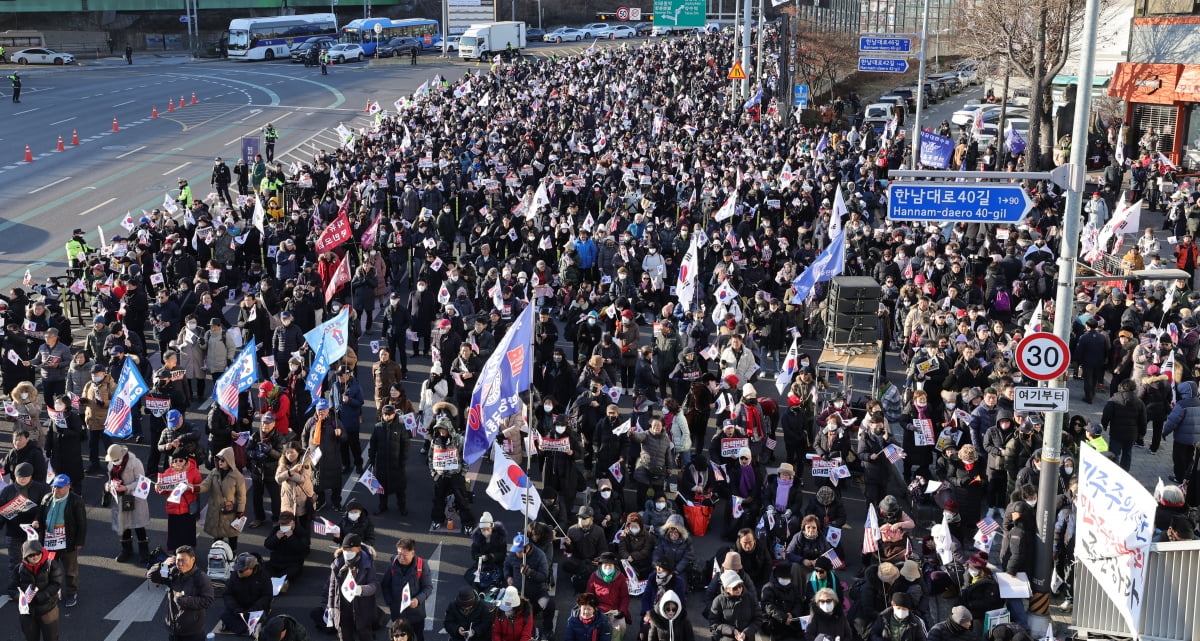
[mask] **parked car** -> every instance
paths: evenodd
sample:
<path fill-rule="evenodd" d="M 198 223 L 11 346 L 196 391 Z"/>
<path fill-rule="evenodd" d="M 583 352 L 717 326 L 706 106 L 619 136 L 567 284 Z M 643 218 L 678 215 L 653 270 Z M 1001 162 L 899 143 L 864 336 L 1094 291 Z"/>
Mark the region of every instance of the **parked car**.
<path fill-rule="evenodd" d="M 335 45 L 329 49 L 328 54 L 330 59 L 339 65 L 351 60 L 361 62 L 365 57 L 365 53 L 361 46 L 357 44 L 348 44 L 344 43 Z"/>
<path fill-rule="evenodd" d="M 973 85 L 977 85 L 980 83 L 977 64 L 971 61 L 960 62 L 954 70 L 962 77 L 965 84 Z"/>
<path fill-rule="evenodd" d="M 583 26 L 578 29 L 581 33 L 583 38 L 590 39 L 600 37 L 598 34 L 610 28 L 610 24 L 608 23 L 598 22 L 600 23 L 591 23 Z"/>
<path fill-rule="evenodd" d="M 944 82 L 951 93 L 959 93 L 965 88 L 965 84 L 962 81 L 957 73 L 949 73 L 934 77 L 935 80 Z"/>
<path fill-rule="evenodd" d="M 53 50 L 44 48 L 28 48 L 9 54 L 9 60 L 21 65 L 34 64 L 51 64 L 58 65 L 71 64 L 75 62 L 75 57 L 71 54 L 57 52 Z"/>
<path fill-rule="evenodd" d="M 576 29 L 567 27 L 561 27 L 545 34 L 545 41 L 558 43 L 576 41 L 581 41 L 584 37 L 582 32 Z"/>
<path fill-rule="evenodd" d="M 887 122 L 892 118 L 895 105 L 889 102 L 867 104 L 864 110 L 864 117 L 863 122 L 871 126 L 877 133 L 881 133 Z"/>
<path fill-rule="evenodd" d="M 293 46 L 290 50 L 290 58 L 292 62 L 303 62 L 316 48 L 318 56 L 332 47 L 337 43 L 336 39 L 329 37 L 323 37 L 306 40 Z"/>
<path fill-rule="evenodd" d="M 605 30 L 597 33 L 596 37 L 600 38 L 617 39 L 631 38 L 637 35 L 633 27 L 626 25 L 615 25 L 609 27 Z"/>
<path fill-rule="evenodd" d="M 652 34 L 653 30 L 653 22 L 640 22 L 633 25 L 636 33 L 639 36 L 647 36 Z"/>
<path fill-rule="evenodd" d="M 452 36 L 448 36 L 445 41 L 446 50 L 456 52 L 459 50 L 459 45 L 461 37 L 460 35 L 454 35 Z"/>
<path fill-rule="evenodd" d="M 915 111 L 916 105 L 916 88 L 914 87 L 894 88 L 889 94 L 902 97 L 904 99 L 907 112 L 911 113 Z M 927 96 L 923 106 L 927 107 L 929 101 Z"/>
<path fill-rule="evenodd" d="M 908 107 L 905 97 L 894 94 L 888 94 L 882 96 L 878 99 L 878 103 L 884 103 L 903 108 L 907 113 Z"/>
<path fill-rule="evenodd" d="M 387 42 L 377 45 L 377 50 L 378 56 L 382 58 L 396 56 L 409 56 L 415 51 L 419 54 L 422 47 L 422 41 L 414 37 L 395 37 Z"/>
<path fill-rule="evenodd" d="M 998 122 L 994 121 L 989 124 L 985 124 L 980 133 L 974 136 L 978 141 L 981 148 L 985 147 L 996 142 L 996 135 Z M 1029 136 L 1029 121 L 1027 117 L 1013 117 L 1005 120 L 1005 130 L 1007 131 L 1010 126 L 1021 136 L 1028 142 Z M 1007 135 L 1001 138 L 1001 143 L 1006 139 Z"/>
<path fill-rule="evenodd" d="M 531 28 L 526 31 L 526 36 L 527 42 L 537 41 L 540 42 L 544 40 L 546 34 L 545 30 L 538 28 Z"/>

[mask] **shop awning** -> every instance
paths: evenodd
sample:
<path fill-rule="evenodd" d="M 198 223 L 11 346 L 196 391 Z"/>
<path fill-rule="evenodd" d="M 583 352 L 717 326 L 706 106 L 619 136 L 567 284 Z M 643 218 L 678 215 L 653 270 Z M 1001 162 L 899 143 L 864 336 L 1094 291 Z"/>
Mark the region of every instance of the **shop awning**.
<path fill-rule="evenodd" d="M 1108 94 L 1130 103 L 1171 105 L 1177 102 L 1200 101 L 1200 75 L 1194 76 L 1196 80 L 1189 79 L 1180 87 L 1185 71 L 1192 70 L 1200 74 L 1200 66 L 1194 65 L 1147 63 L 1118 63 L 1116 72 L 1108 89 Z"/>

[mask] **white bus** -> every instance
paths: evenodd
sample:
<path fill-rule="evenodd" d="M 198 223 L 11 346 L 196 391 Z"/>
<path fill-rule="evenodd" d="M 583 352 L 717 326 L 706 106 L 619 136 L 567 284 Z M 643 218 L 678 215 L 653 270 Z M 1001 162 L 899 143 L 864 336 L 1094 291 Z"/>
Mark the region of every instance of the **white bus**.
<path fill-rule="evenodd" d="M 239 19 L 230 20 L 228 54 L 231 59 L 260 60 L 289 59 L 291 46 L 313 38 L 327 36 L 336 39 L 338 35 L 336 16 L 330 13 Z"/>

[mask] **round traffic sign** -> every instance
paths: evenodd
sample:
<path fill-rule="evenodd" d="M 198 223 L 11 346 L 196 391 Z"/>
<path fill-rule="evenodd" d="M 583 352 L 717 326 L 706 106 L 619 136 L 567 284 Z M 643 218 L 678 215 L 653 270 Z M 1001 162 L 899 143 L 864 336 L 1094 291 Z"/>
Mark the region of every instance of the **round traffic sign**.
<path fill-rule="evenodd" d="M 627 21 L 629 18 L 629 9 L 626 7 L 618 7 L 616 14 L 618 21 Z"/>
<path fill-rule="evenodd" d="M 383 25 L 378 23 L 374 25 L 373 30 L 376 35 L 381 34 L 383 30 Z"/>
<path fill-rule="evenodd" d="M 1040 381 L 1048 381 L 1063 375 L 1070 366 L 1070 354 L 1066 343 L 1056 335 L 1044 332 L 1037 332 L 1025 337 L 1017 347 L 1016 356 L 1017 365 L 1021 372 L 1032 379 Z"/>

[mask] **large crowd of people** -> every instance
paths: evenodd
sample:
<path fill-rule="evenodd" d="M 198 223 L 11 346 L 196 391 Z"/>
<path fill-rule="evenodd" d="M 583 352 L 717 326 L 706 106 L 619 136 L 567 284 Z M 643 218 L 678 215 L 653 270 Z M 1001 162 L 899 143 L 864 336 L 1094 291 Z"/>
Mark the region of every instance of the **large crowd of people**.
<path fill-rule="evenodd" d="M 689 641 L 706 624 L 712 640 L 828 638 L 901 641 L 1027 638 L 1024 601 L 1001 596 L 996 574 L 1033 573 L 1042 418 L 1013 410 L 1014 348 L 1034 320 L 1070 312 L 1085 404 L 1108 397 L 1101 414 L 1070 417 L 1058 487 L 1057 567 L 1069 609 L 1078 448 L 1106 450 L 1125 468 L 1172 440 L 1176 484 L 1194 475 L 1200 418 L 1194 371 L 1200 339 L 1191 280 L 1079 288 L 1075 310 L 1052 309 L 1062 224 L 1066 199 L 1050 184 L 1032 186 L 1036 208 L 1022 225 L 913 226 L 888 220 L 884 185 L 909 152 L 904 135 L 860 127 L 852 115 L 813 128 L 783 123 L 771 81 L 751 101 L 729 99 L 729 41 L 714 33 L 636 43 L 543 60 L 517 58 L 459 78 L 435 78 L 370 122 L 344 129 L 345 145 L 288 168 L 262 160 L 235 168 L 237 193 L 198 198 L 181 179 L 176 212 L 156 210 L 98 248 L 78 229 L 67 246 L 71 278 L 92 302 L 91 324 L 76 327 L 63 311 L 67 286 L 25 284 L 0 299 L 5 328 L 0 373 L 13 435 L 2 494 L 13 593 L 32 595 L 20 616 L 26 639 L 57 639 L 58 608 L 77 604 L 79 555 L 88 531 L 81 492 L 86 474 L 101 474 L 122 561 L 147 562 L 151 581 L 170 586 L 166 616 L 172 639 L 200 639 L 209 608 L 222 608 L 221 629 L 291 639 L 315 626 L 335 629 L 343 641 L 373 639 L 382 607 L 392 639 L 423 639 L 427 616 L 442 621 L 451 641 L 610 640 Z M 471 492 L 473 470 L 463 461 L 464 433 L 476 379 L 515 319 L 531 305 L 537 310 L 532 389 L 498 436 L 503 449 L 534 478 L 543 504 L 539 517 L 520 529 L 505 527 L 497 506 Z M 881 288 L 874 329 L 859 348 L 904 361 L 888 392 L 856 396 L 819 371 L 828 282 L 796 301 L 791 283 L 840 235 L 845 245 L 844 275 L 872 276 Z M 462 529 L 474 558 L 445 612 L 426 611 L 431 573 L 411 538 L 400 538 L 389 562 L 376 547 L 376 527 L 409 512 L 408 483 L 434 488 L 429 530 Z M 1179 242 L 1170 248 L 1149 227 L 1124 258 L 1195 271 L 1200 208 L 1151 154 L 1129 151 L 1135 190 L 1149 184 Z M 270 616 L 272 596 L 307 572 L 314 531 L 338 543 L 321 608 L 311 623 Z M 314 397 L 305 383 L 315 362 L 303 334 L 345 310 L 350 318 L 349 348 Z M 239 396 L 236 417 L 209 400 L 215 382 L 253 338 L 261 379 Z M 104 432 L 107 417 L 126 408 L 116 384 L 129 363 L 150 388 L 133 412 L 138 434 L 119 440 Z M 1161 492 L 1163 539 L 1192 538 L 1183 491 L 1171 484 Z M 231 562 L 221 604 L 198 552 L 201 530 Z M 860 553 L 841 539 L 860 529 L 867 512 L 844 497 L 861 493 L 879 523 Z M 341 500 L 345 479 L 370 471 L 378 483 L 373 500 Z M 688 250 L 695 251 L 694 296 L 679 298 Z M 167 517 L 165 541 L 155 549 L 147 530 L 152 514 Z M 1117 162 L 1100 201 L 1120 193 L 1126 167 Z M 238 542 L 241 532 L 269 527 L 263 550 Z M 723 540 L 714 558 L 699 558 L 694 544 L 704 538 Z M 978 544 L 980 523 L 995 524 L 1000 544 Z M 317 252 L 344 222 L 345 241 Z M 555 607 L 562 594 L 578 594 L 569 613 Z M 219 157 L 213 175 L 231 181 Z"/>

